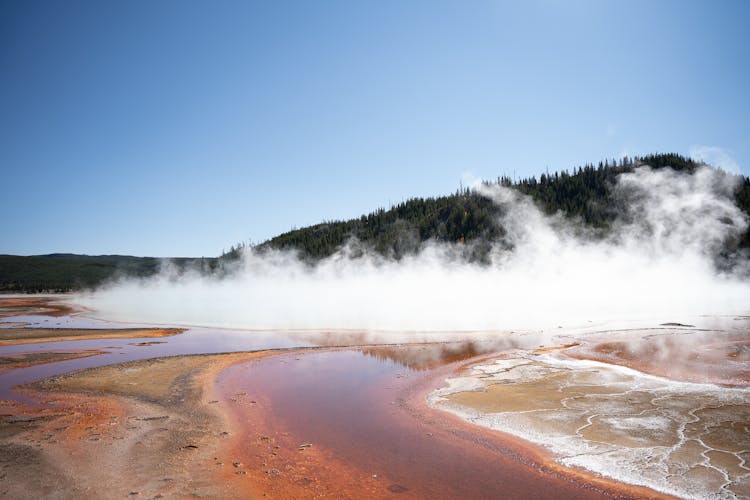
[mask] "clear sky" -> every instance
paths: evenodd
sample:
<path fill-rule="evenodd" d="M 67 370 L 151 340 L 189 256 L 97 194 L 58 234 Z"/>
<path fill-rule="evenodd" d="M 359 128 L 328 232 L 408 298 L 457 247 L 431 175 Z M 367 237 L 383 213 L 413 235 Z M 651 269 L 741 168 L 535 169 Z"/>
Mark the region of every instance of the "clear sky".
<path fill-rule="evenodd" d="M 662 152 L 700 155 L 748 175 L 750 165 L 750 1 L 451 1 L 237 1 L 0 1 L 0 253 L 29 254 L 60 252 L 170 256 L 215 256 L 238 240 L 259 242 L 286 230 L 327 220 L 354 217 L 411 197 L 448 194 L 465 178 L 494 178 L 503 174 L 527 176 L 615 157 Z"/>

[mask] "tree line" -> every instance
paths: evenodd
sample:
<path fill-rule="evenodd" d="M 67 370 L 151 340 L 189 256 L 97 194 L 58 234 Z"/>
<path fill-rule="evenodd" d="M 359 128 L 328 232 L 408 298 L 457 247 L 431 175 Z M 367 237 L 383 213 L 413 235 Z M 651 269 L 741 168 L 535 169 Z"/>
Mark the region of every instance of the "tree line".
<path fill-rule="evenodd" d="M 314 260 L 329 256 L 353 238 L 367 247 L 383 255 L 398 258 L 408 253 L 417 251 L 424 242 L 429 240 L 459 243 L 480 243 L 475 249 L 481 258 L 482 242 L 499 242 L 505 232 L 498 224 L 499 207 L 486 197 L 471 189 L 459 189 L 453 195 L 427 198 L 414 198 L 387 209 L 382 208 L 356 219 L 326 222 L 283 233 L 255 247 L 259 252 L 269 248 L 298 250 L 304 259 Z M 510 188 L 529 196 L 547 214 L 562 213 L 565 217 L 579 219 L 585 225 L 604 234 L 621 211 L 613 195 L 613 187 L 618 176 L 646 165 L 654 169 L 670 168 L 678 171 L 692 173 L 702 164 L 689 158 L 671 153 L 602 161 L 598 165 L 588 164 L 569 171 L 542 174 L 538 179 L 534 176 L 514 181 L 505 175 L 485 184 L 495 184 Z M 735 198 L 737 205 L 750 217 L 750 179 L 742 177 Z M 746 231 L 739 243 L 739 247 L 750 248 L 750 231 Z"/>

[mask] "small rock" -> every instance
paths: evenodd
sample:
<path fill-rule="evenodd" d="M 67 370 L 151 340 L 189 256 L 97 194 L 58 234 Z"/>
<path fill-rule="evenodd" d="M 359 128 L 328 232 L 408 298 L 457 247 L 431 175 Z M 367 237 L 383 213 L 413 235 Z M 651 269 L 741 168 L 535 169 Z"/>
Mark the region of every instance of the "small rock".
<path fill-rule="evenodd" d="M 387 488 L 390 492 L 398 494 L 401 493 L 408 491 L 408 488 L 398 484 L 392 484 L 387 487 Z"/>
<path fill-rule="evenodd" d="M 236 462 L 232 462 L 232 463 L 235 468 L 239 468 L 242 464 L 241 462 L 235 461 Z"/>

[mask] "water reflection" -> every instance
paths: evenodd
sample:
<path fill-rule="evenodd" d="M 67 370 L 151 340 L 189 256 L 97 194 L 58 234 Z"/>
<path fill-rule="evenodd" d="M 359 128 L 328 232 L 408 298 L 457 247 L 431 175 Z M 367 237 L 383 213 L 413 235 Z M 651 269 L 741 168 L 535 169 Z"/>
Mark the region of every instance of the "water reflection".
<path fill-rule="evenodd" d="M 406 332 L 316 331 L 260 331 L 207 328 L 191 328 L 184 333 L 155 340 L 151 338 L 104 339 L 81 340 L 5 346 L 0 347 L 0 353 L 6 355 L 40 352 L 52 350 L 65 351 L 95 350 L 104 352 L 97 356 L 62 361 L 22 368 L 0 374 L 0 399 L 14 399 L 29 403 L 33 402 L 11 387 L 43 378 L 73 371 L 116 363 L 167 356 L 317 347 L 364 347 L 367 354 L 374 355 L 375 349 L 366 349 L 370 346 L 384 345 L 393 347 L 381 352 L 390 352 L 391 359 L 402 365 L 422 370 L 453 360 L 466 359 L 474 355 L 505 349 L 537 345 L 540 339 L 534 335 L 518 335 L 488 332 L 459 333 L 453 332 L 421 333 Z M 64 327 L 92 328 L 92 321 L 99 328 L 113 328 L 141 326 L 145 325 L 125 325 L 76 317 L 58 318 Z M 397 350 L 396 345 L 421 343 L 419 350 Z M 44 324 L 44 317 L 21 316 L 24 321 Z"/>
<path fill-rule="evenodd" d="M 519 347 L 519 342 L 507 339 L 481 340 L 477 341 L 471 340 L 418 345 L 396 346 L 382 346 L 364 347 L 360 349 L 362 353 L 382 361 L 390 360 L 410 369 L 419 371 L 430 370 L 443 365 L 465 360 L 481 355 Z"/>

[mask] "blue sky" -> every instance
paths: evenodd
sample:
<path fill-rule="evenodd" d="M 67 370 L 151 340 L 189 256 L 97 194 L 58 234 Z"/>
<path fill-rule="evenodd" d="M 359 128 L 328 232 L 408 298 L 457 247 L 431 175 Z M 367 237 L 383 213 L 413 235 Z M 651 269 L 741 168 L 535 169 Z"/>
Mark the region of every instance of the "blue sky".
<path fill-rule="evenodd" d="M 1 0 L 0 11 L 0 253 L 29 254 L 60 252 L 170 256 L 214 256 L 239 240 L 259 242 L 281 232 L 325 220 L 354 217 L 410 197 L 449 194 L 466 178 L 493 178 L 503 174 L 526 176 L 614 157 L 670 151 L 701 155 L 749 175 L 750 163 L 750 2 L 631 1 L 623 2 L 530 1 L 236 2 L 139 1 L 31 2 Z"/>

